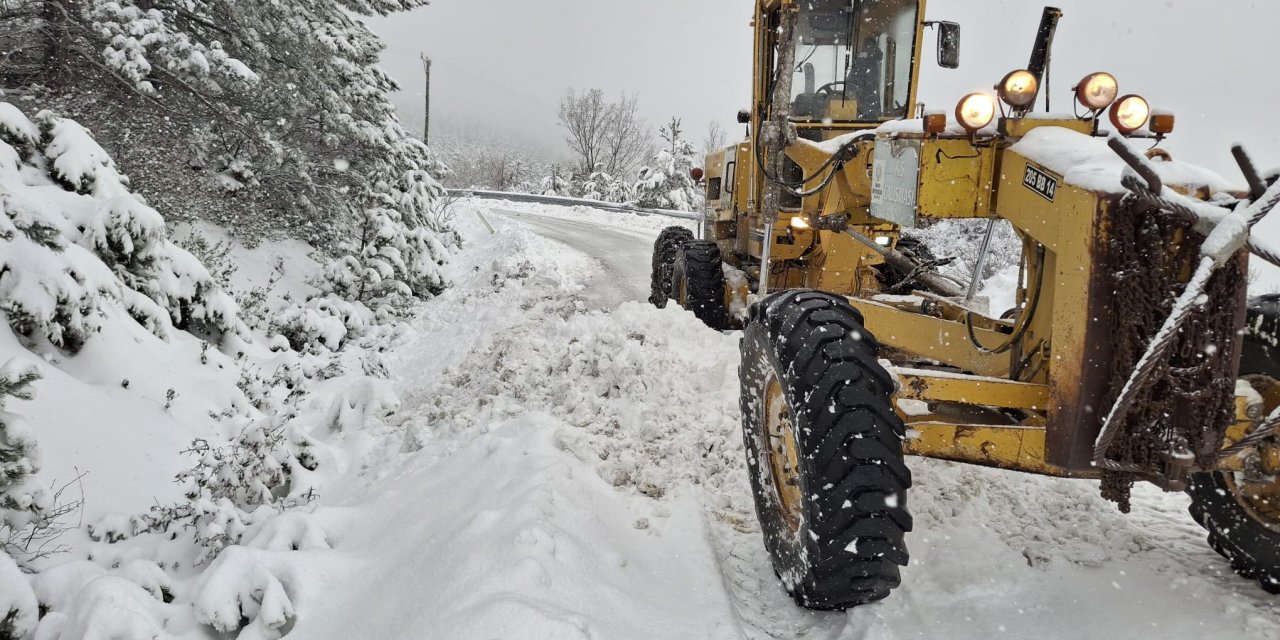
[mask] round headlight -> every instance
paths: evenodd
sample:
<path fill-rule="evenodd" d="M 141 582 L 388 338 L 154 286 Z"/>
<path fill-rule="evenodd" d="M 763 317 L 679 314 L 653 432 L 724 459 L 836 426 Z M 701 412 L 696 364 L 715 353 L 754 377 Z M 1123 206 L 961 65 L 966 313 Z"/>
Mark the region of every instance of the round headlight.
<path fill-rule="evenodd" d="M 981 93 L 973 93 L 964 97 L 958 104 L 955 112 L 957 120 L 968 132 L 973 133 L 987 126 L 994 118 L 996 110 L 995 100 L 991 96 Z"/>
<path fill-rule="evenodd" d="M 1075 88 L 1077 100 L 1086 107 L 1094 111 L 1100 111 L 1113 103 L 1118 95 L 1118 82 L 1113 75 L 1103 72 L 1098 72 L 1086 76 Z"/>
<path fill-rule="evenodd" d="M 1144 98 L 1136 95 L 1127 95 L 1115 102 L 1110 111 L 1110 119 L 1115 128 L 1123 134 L 1127 135 L 1139 129 L 1145 125 L 1150 117 L 1151 111 L 1149 104 Z"/>
<path fill-rule="evenodd" d="M 1030 107 L 1035 100 L 1038 90 L 1038 81 L 1035 75 L 1026 70 L 1016 70 L 1006 75 L 997 87 L 1000 98 L 1011 107 L 1020 109 Z"/>

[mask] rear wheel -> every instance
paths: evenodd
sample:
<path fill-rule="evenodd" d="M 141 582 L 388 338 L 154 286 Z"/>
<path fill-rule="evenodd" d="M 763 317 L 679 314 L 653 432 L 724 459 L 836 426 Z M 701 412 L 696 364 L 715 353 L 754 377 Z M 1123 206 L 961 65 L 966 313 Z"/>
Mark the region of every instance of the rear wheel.
<path fill-rule="evenodd" d="M 693 232 L 683 227 L 668 227 L 661 232 L 655 242 L 652 259 L 651 290 L 650 302 L 661 309 L 666 306 L 671 288 L 671 278 L 674 265 L 679 248 L 684 244 L 694 240 Z"/>
<path fill-rule="evenodd" d="M 1276 441 L 1269 444 L 1270 453 L 1252 461 L 1248 472 L 1218 472 L 1197 474 L 1192 477 L 1188 492 L 1192 499 L 1191 514 L 1209 533 L 1208 541 L 1215 550 L 1229 560 L 1234 571 L 1247 578 L 1255 580 L 1268 592 L 1280 594 L 1280 459 Z M 1280 408 L 1280 353 L 1277 349 L 1277 339 L 1280 335 L 1280 296 L 1267 296 L 1251 305 L 1244 343 L 1242 362 L 1242 377 L 1263 397 L 1266 416 Z"/>
<path fill-rule="evenodd" d="M 798 605 L 816 609 L 842 609 L 879 600 L 900 584 L 899 568 L 909 560 L 903 536 L 913 527 L 905 502 L 912 477 L 903 460 L 904 426 L 892 408 L 893 379 L 877 360 L 878 344 L 862 325 L 862 316 L 843 298 L 815 291 L 795 290 L 773 295 L 752 308 L 743 340 L 740 373 L 744 439 L 758 517 L 776 572 Z"/>
<path fill-rule="evenodd" d="M 706 325 L 717 330 L 724 330 L 728 324 L 728 311 L 726 307 L 726 285 L 721 256 L 717 243 L 711 241 L 693 241 L 684 243 L 678 250 L 672 270 L 670 298 L 682 307 L 691 311 Z"/>

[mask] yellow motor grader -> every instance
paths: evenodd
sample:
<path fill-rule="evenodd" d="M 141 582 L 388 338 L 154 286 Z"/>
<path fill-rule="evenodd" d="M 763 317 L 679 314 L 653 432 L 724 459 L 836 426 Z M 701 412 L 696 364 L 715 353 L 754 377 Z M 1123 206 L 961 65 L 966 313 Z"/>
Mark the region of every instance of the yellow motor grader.
<path fill-rule="evenodd" d="M 1280 260 L 1250 229 L 1280 201 L 1277 176 L 1260 175 L 1242 149 L 1234 150 L 1247 187 L 1233 192 L 1215 175 L 1176 160 L 1158 146 L 1174 129 L 1174 117 L 1119 89 L 1117 78 L 1101 71 L 1074 84 L 1076 114 L 1034 113 L 1061 11 L 1045 9 L 1028 68 L 1012 70 L 989 92 L 968 94 L 947 112 L 918 105 L 917 90 L 925 36 L 936 28 L 939 65 L 955 68 L 959 60 L 959 25 L 924 21 L 925 0 L 756 0 L 753 102 L 740 116 L 748 138 L 706 158 L 706 207 L 700 240 L 686 229 L 668 228 L 655 243 L 652 303 L 677 303 L 716 329 L 742 328 L 741 408 L 748 465 L 765 542 L 787 591 L 805 608 L 839 609 L 879 600 L 899 585 L 912 523 L 905 498 L 912 479 L 903 455 L 915 455 L 1059 477 L 1100 480 L 1103 494 L 1127 511 L 1130 488 L 1138 480 L 1191 495 L 1191 515 L 1208 530 L 1209 543 L 1239 572 L 1275 594 L 1280 586 L 1280 297 L 1247 298 L 1249 260 Z M 971 283 L 943 276 L 929 252 L 902 231 L 947 219 L 986 221 L 986 238 Z M 1023 243 L 1014 308 L 990 310 L 976 294 L 995 225 L 1009 225 Z"/>

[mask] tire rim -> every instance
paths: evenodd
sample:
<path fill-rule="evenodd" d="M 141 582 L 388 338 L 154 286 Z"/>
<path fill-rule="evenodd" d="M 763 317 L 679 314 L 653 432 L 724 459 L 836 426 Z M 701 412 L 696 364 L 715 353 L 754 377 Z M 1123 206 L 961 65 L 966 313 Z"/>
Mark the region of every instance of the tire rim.
<path fill-rule="evenodd" d="M 783 520 L 793 532 L 798 532 L 801 520 L 803 496 L 799 472 L 799 457 L 790 408 L 786 401 L 783 389 L 776 375 L 771 371 L 766 381 L 763 408 L 764 441 L 778 508 Z"/>
<path fill-rule="evenodd" d="M 1274 474 L 1271 480 L 1264 479 L 1251 481 L 1245 472 L 1233 472 L 1224 474 L 1226 483 L 1234 498 L 1250 518 L 1272 531 L 1280 534 L 1280 474 L 1273 469 L 1267 469 Z M 1264 397 L 1265 415 L 1270 415 L 1280 404 L 1280 382 L 1267 376 L 1252 376 L 1245 379 Z M 1261 445 L 1263 447 L 1277 447 L 1275 443 Z"/>
<path fill-rule="evenodd" d="M 676 293 L 676 300 L 679 306 L 683 308 L 687 308 L 688 292 L 688 282 L 686 277 L 681 273 L 677 280 Z"/>

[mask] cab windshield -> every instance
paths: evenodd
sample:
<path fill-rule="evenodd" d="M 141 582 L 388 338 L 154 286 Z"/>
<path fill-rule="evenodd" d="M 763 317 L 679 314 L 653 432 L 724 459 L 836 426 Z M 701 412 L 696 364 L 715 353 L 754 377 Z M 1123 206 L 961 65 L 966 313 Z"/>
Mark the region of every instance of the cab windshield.
<path fill-rule="evenodd" d="M 907 117 L 917 23 L 917 0 L 805 0 L 800 3 L 800 14 L 796 37 L 796 78 L 793 82 L 793 118 L 798 121 L 875 121 Z"/>

